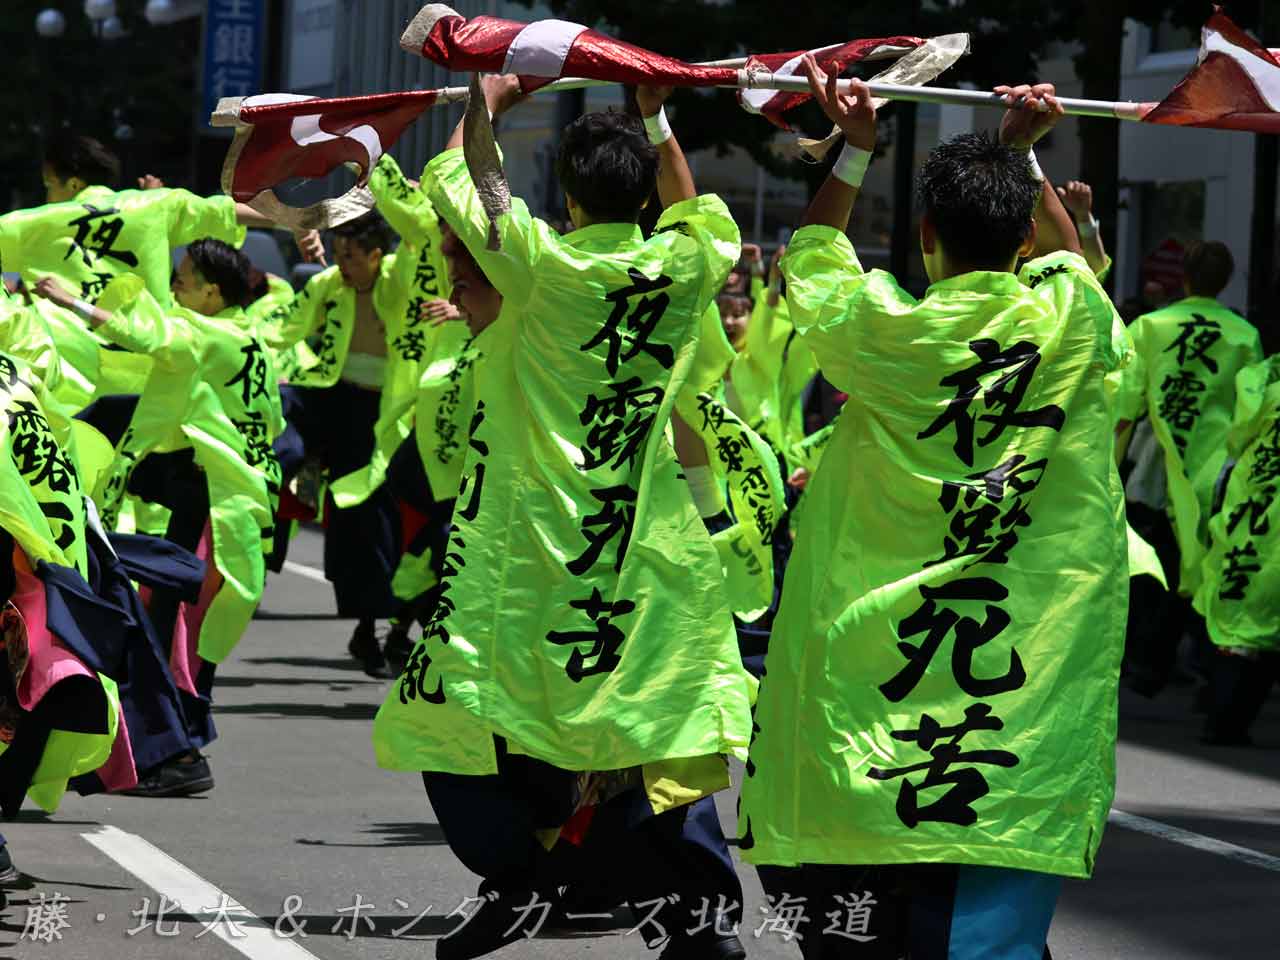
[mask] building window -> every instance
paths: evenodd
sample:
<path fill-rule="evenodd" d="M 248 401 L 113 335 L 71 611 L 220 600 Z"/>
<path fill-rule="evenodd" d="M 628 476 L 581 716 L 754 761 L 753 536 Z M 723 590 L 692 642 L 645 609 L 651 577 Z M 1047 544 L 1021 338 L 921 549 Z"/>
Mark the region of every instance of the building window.
<path fill-rule="evenodd" d="M 1199 29 L 1183 26 L 1173 26 L 1167 13 L 1160 23 L 1150 29 L 1150 53 L 1159 53 L 1195 49 L 1199 48 Z"/>

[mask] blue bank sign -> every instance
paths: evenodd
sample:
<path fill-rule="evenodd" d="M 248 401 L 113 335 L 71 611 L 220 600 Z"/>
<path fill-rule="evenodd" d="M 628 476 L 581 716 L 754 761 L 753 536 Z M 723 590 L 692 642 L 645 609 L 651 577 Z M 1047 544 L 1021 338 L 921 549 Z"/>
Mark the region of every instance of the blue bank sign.
<path fill-rule="evenodd" d="M 264 72 L 266 21 L 266 0 L 209 0 L 204 33 L 202 127 L 208 129 L 208 121 L 220 98 L 247 96 L 260 92 Z"/>

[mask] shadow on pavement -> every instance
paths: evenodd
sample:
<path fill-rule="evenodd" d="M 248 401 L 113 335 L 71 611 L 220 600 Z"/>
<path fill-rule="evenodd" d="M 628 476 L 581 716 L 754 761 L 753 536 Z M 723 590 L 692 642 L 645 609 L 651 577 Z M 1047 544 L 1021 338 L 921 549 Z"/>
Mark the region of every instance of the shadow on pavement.
<path fill-rule="evenodd" d="M 310 657 L 295 657 L 245 658 L 243 662 L 251 664 L 260 664 L 299 667 L 312 667 L 341 670 L 345 672 L 355 672 L 363 674 L 362 666 L 349 656 L 341 656 L 332 658 Z"/>
<path fill-rule="evenodd" d="M 1276 873 L 1176 844 L 1110 824 L 1103 839 L 1093 880 L 1066 882 L 1057 915 L 1064 920 L 1070 917 L 1072 926 L 1089 930 L 1092 945 L 1109 944 L 1108 952 L 1084 954 L 1073 950 L 1051 931 L 1050 942 L 1056 956 L 1068 960 L 1091 960 L 1095 957 L 1154 958 L 1260 958 L 1276 956 L 1275 909 Z M 1221 836 L 1220 828 L 1201 823 L 1205 833 Z M 1162 944 L 1160 952 L 1150 952 L 1153 942 Z"/>
<path fill-rule="evenodd" d="M 375 843 L 336 842 L 299 838 L 296 842 L 300 845 L 348 848 L 365 848 L 430 846 L 445 845 L 447 841 L 439 824 L 428 822 L 413 822 L 409 823 L 375 823 L 363 832 L 380 837 Z"/>
<path fill-rule="evenodd" d="M 359 679 L 355 678 L 338 680 L 329 678 L 241 677 L 218 674 L 215 685 L 219 688 L 241 688 L 259 685 L 269 685 L 294 687 L 305 686 L 324 686 L 334 689 L 339 688 L 348 689 L 354 685 L 378 685 L 384 682 L 376 679 Z"/>
<path fill-rule="evenodd" d="M 281 703 L 277 702 L 221 705 L 214 703 L 214 715 L 260 715 L 287 718 L 310 718 L 373 721 L 379 707 L 379 703 L 348 703 L 339 705 L 322 703 L 309 704 L 303 703 Z"/>
<path fill-rule="evenodd" d="M 276 612 L 259 609 L 253 615 L 253 620 L 268 621 L 329 621 L 343 619 L 348 619 L 339 617 L 337 613 L 321 613 L 307 612 L 303 613 L 293 612 Z"/>
<path fill-rule="evenodd" d="M 1280 780 L 1280 698 L 1271 697 L 1251 731 L 1256 746 L 1248 747 L 1206 746 L 1199 741 L 1205 715 L 1192 711 L 1194 692 L 1186 688 L 1168 688 L 1154 699 L 1147 699 L 1126 690 L 1121 691 L 1119 715 L 1119 741 L 1225 768 L 1244 774 Z"/>

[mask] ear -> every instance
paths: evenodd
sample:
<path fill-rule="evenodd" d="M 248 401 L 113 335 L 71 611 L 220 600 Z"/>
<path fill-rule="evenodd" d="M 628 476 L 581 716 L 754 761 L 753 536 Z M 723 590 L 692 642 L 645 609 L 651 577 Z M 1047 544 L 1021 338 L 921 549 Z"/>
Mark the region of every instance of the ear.
<path fill-rule="evenodd" d="M 937 245 L 937 237 L 936 228 L 927 212 L 922 215 L 920 223 L 920 243 L 922 252 L 926 255 L 934 255 Z"/>
<path fill-rule="evenodd" d="M 1036 247 L 1038 228 L 1038 224 L 1034 216 L 1030 222 L 1030 226 L 1026 238 L 1018 250 L 1018 257 L 1022 259 L 1028 258 L 1034 251 Z"/>

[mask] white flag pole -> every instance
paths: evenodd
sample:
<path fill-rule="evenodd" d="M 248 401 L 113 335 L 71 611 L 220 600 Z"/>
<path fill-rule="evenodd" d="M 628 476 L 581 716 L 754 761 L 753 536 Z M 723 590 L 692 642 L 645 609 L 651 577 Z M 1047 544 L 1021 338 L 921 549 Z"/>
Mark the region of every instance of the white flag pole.
<path fill-rule="evenodd" d="M 1007 105 L 1000 95 L 985 91 L 872 82 L 867 85 L 872 96 L 885 99 L 948 105 L 973 106 L 1004 109 Z M 1150 102 L 1108 101 L 1058 97 L 1067 115 L 1097 117 L 1139 121 L 1157 104 Z M 758 73 L 739 69 L 739 81 L 734 88 L 775 90 L 785 92 L 809 92 L 808 80 L 801 76 L 781 76 L 768 72 Z M 550 93 L 609 85 L 615 82 L 578 78 L 563 78 L 538 89 L 535 94 Z M 467 99 L 468 87 L 448 87 L 437 91 L 440 103 L 462 102 Z M 738 67 L 744 60 L 700 64 L 704 66 Z M 842 79 L 838 84 L 842 93 L 849 93 L 851 81 Z"/>
<path fill-rule="evenodd" d="M 885 99 L 952 105 L 992 107 L 1004 109 L 1008 106 L 1000 95 L 985 91 L 880 83 L 868 83 L 871 95 Z M 1091 100 L 1072 98 L 1057 98 L 1068 115 L 1114 118 L 1137 121 L 1154 107 L 1154 103 Z M 809 82 L 804 76 L 780 76 L 767 72 L 758 73 L 744 70 L 739 72 L 738 89 L 767 89 L 788 92 L 809 92 Z M 839 83 L 840 92 L 848 94 L 852 81 L 842 79 Z"/>

